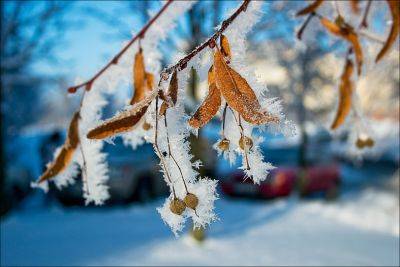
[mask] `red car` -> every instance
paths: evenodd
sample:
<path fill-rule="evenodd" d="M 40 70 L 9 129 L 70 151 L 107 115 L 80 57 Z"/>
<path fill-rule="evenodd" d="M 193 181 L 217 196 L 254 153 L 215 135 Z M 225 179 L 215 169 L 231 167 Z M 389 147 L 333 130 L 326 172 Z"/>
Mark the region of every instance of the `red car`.
<path fill-rule="evenodd" d="M 228 179 L 221 182 L 222 192 L 230 196 L 240 196 L 255 197 L 269 199 L 288 196 L 295 190 L 297 185 L 300 196 L 308 196 L 320 192 L 324 193 L 326 197 L 330 199 L 336 197 L 338 192 L 338 187 L 340 179 L 338 166 L 335 165 L 331 166 L 313 166 L 302 170 L 298 168 L 278 168 L 272 171 L 267 179 L 259 185 L 254 184 L 251 179 L 244 179 L 244 176 L 242 172 L 236 172 Z"/>

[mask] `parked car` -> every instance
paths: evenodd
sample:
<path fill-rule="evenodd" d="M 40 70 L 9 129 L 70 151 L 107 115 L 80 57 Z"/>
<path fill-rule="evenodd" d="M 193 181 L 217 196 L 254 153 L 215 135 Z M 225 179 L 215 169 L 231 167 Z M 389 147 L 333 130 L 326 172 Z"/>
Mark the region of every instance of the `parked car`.
<path fill-rule="evenodd" d="M 339 192 L 340 180 L 340 176 L 339 167 L 334 164 L 330 165 L 322 165 L 310 166 L 304 169 L 299 169 L 297 172 L 297 182 L 299 194 L 301 197 L 305 197 L 320 193 L 324 194 L 325 198 L 329 200 L 334 199 L 338 196 Z"/>
<path fill-rule="evenodd" d="M 235 172 L 225 180 L 221 181 L 221 188 L 223 193 L 229 196 L 237 196 L 270 199 L 288 196 L 296 190 L 297 188 L 301 197 L 311 196 L 318 193 L 324 194 L 327 199 L 332 199 L 338 196 L 340 180 L 339 169 L 336 165 L 319 165 L 315 166 L 312 166 L 302 169 L 295 167 L 281 167 L 276 169 L 271 172 L 268 178 L 258 185 L 253 183 L 250 179 L 245 179 L 243 172 Z"/>
<path fill-rule="evenodd" d="M 221 181 L 221 189 L 224 194 L 231 196 L 245 196 L 250 197 L 270 199 L 280 197 L 288 196 L 292 192 L 295 185 L 295 174 L 292 169 L 279 168 L 272 171 L 268 178 L 258 185 L 253 183 L 252 179 L 245 179 L 244 175 L 242 171 L 237 171 L 232 174 L 231 178 Z"/>

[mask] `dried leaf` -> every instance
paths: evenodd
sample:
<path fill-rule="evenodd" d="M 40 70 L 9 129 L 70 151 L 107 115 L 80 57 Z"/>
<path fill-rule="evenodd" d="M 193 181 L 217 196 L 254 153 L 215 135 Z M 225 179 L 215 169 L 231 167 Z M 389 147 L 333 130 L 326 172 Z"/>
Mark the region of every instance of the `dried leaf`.
<path fill-rule="evenodd" d="M 278 118 L 260 110 L 260 105 L 257 100 L 250 97 L 248 92 L 252 90 L 245 80 L 245 79 L 235 72 L 232 72 L 230 67 L 226 63 L 220 51 L 217 49 L 214 55 L 214 68 L 216 84 L 218 88 L 230 107 L 237 111 L 247 122 L 254 124 L 263 124 L 269 122 L 274 122 L 278 121 Z"/>
<path fill-rule="evenodd" d="M 209 92 L 207 96 L 201 105 L 190 119 L 189 121 L 189 125 L 194 128 L 198 128 L 202 127 L 210 121 L 215 115 L 218 111 L 221 105 L 221 94 L 219 90 L 216 85 L 213 70 L 213 66 L 211 66 L 208 73 L 208 78 Z"/>
<path fill-rule="evenodd" d="M 149 91 L 152 91 L 154 87 L 154 75 L 152 73 L 146 72 L 145 74 L 145 78 L 148 92 Z"/>
<path fill-rule="evenodd" d="M 79 135 L 78 131 L 79 117 L 80 117 L 79 112 L 76 112 L 73 117 L 70 123 L 66 140 L 60 151 L 54 160 L 49 166 L 39 179 L 38 181 L 39 183 L 47 180 L 57 175 L 65 169 L 70 163 L 72 159 L 73 154 L 77 147 L 79 143 Z"/>
<path fill-rule="evenodd" d="M 159 114 L 162 116 L 165 115 L 166 111 L 171 105 L 171 104 L 175 105 L 177 101 L 178 91 L 178 84 L 177 71 L 175 70 L 172 75 L 169 86 L 167 94 L 167 98 L 169 98 L 170 99 L 172 103 L 168 103 L 168 102 L 164 100 L 160 108 Z"/>
<path fill-rule="evenodd" d="M 87 139 L 102 139 L 113 136 L 119 133 L 129 131 L 135 128 L 139 122 L 146 112 L 153 99 L 158 95 L 156 89 L 152 94 L 148 96 L 142 101 L 133 106 L 131 109 L 120 113 L 112 118 L 105 121 L 100 125 L 89 131 L 87 135 Z"/>
<path fill-rule="evenodd" d="M 231 52 L 229 42 L 226 36 L 225 35 L 221 35 L 220 38 L 220 43 L 221 51 L 225 58 L 228 58 L 226 59 L 231 60 Z"/>
<path fill-rule="evenodd" d="M 132 105 L 141 101 L 145 96 L 145 68 L 143 54 L 141 49 L 136 53 L 134 62 L 133 71 L 134 94 L 133 98 L 131 99 L 130 104 Z"/>
<path fill-rule="evenodd" d="M 78 130 L 79 124 L 79 120 L 80 116 L 79 112 L 75 112 L 69 126 L 66 143 L 68 147 L 76 148 L 78 146 L 79 142 L 79 128 Z"/>
<path fill-rule="evenodd" d="M 339 88 L 339 92 L 340 96 L 339 100 L 338 109 L 334 120 L 331 126 L 331 129 L 335 129 L 341 125 L 345 120 L 350 111 L 352 103 L 353 85 L 351 80 L 351 76 L 353 72 L 353 65 L 352 61 L 348 59 L 346 63 L 345 69 L 341 77 L 341 82 Z"/>
<path fill-rule="evenodd" d="M 351 43 L 354 51 L 357 64 L 358 75 L 362 74 L 361 73 L 363 61 L 363 54 L 361 46 L 359 41 L 358 36 L 352 27 L 344 21 L 342 17 L 338 16 L 335 22 L 333 22 L 325 18 L 320 18 L 321 24 L 331 33 L 335 35 L 343 38 Z"/>
<path fill-rule="evenodd" d="M 323 2 L 323 0 L 317 0 L 313 2 L 313 3 L 301 10 L 296 13 L 296 16 L 300 16 L 308 14 L 316 11 L 320 6 Z"/>
<path fill-rule="evenodd" d="M 170 82 L 168 91 L 168 95 L 171 99 L 173 104 L 175 105 L 177 101 L 178 91 L 178 84 L 177 71 L 175 70 L 172 75 Z"/>
<path fill-rule="evenodd" d="M 391 13 L 392 19 L 391 31 L 390 32 L 384 45 L 378 54 L 375 61 L 378 62 L 389 50 L 396 40 L 397 36 L 399 35 L 400 21 L 400 2 L 397 0 L 393 1 L 387 0 L 388 5 Z"/>

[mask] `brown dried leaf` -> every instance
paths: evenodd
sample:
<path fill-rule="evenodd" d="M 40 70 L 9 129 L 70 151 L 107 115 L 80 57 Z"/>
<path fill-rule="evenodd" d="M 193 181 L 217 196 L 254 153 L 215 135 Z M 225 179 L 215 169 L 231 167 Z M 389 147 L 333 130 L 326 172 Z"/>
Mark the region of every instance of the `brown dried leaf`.
<path fill-rule="evenodd" d="M 171 99 L 173 104 L 175 105 L 177 101 L 178 91 L 178 84 L 177 71 L 175 70 L 172 75 L 170 82 L 168 91 L 168 95 Z"/>
<path fill-rule="evenodd" d="M 148 92 L 149 91 L 152 91 L 154 87 L 154 75 L 152 73 L 146 72 L 145 74 L 145 78 Z"/>
<path fill-rule="evenodd" d="M 339 16 L 334 23 L 326 18 L 320 18 L 321 24 L 331 33 L 335 35 L 343 38 L 352 44 L 352 47 L 354 51 L 357 64 L 357 72 L 359 76 L 361 73 L 363 61 L 363 55 L 362 48 L 360 44 L 358 36 L 352 27 L 344 21 L 342 17 Z"/>
<path fill-rule="evenodd" d="M 119 133 L 129 131 L 135 128 L 139 122 L 146 112 L 153 99 L 157 96 L 157 92 L 155 91 L 150 95 L 148 96 L 142 101 L 133 106 L 130 110 L 127 110 L 105 121 L 100 125 L 89 131 L 87 135 L 87 139 L 102 139 L 113 136 Z"/>
<path fill-rule="evenodd" d="M 202 127 L 210 121 L 215 115 L 218 111 L 221 105 L 221 94 L 219 90 L 216 85 L 213 70 L 213 66 L 211 66 L 208 73 L 208 78 L 209 92 L 207 96 L 201 105 L 190 119 L 189 121 L 189 125 L 194 128 L 198 128 Z"/>
<path fill-rule="evenodd" d="M 172 103 L 171 104 L 175 105 L 177 101 L 178 91 L 178 84 L 177 71 L 175 70 L 172 75 L 169 86 L 167 94 L 167 98 L 169 98 L 170 99 Z M 170 104 L 166 101 L 164 100 L 160 108 L 159 114 L 162 116 L 165 115 L 166 111 L 170 106 Z"/>
<path fill-rule="evenodd" d="M 54 160 L 49 166 L 39 179 L 38 181 L 39 183 L 47 180 L 57 175 L 61 172 L 68 166 L 72 159 L 73 154 L 77 147 L 79 143 L 79 131 L 78 127 L 79 121 L 79 116 L 80 118 L 79 112 L 76 112 L 73 117 L 70 123 L 68 131 L 67 138 L 63 146 L 58 154 Z"/>
<path fill-rule="evenodd" d="M 320 6 L 323 2 L 323 0 L 317 0 L 313 2 L 313 3 L 301 10 L 296 13 L 296 16 L 300 16 L 308 14 L 312 12 L 315 12 Z"/>
<path fill-rule="evenodd" d="M 387 0 L 388 5 L 391 13 L 392 19 L 392 23 L 391 30 L 384 45 L 378 54 L 375 61 L 378 62 L 389 50 L 396 40 L 397 36 L 399 35 L 400 21 L 400 3 L 398 0 L 390 1 L 392 0 Z"/>
<path fill-rule="evenodd" d="M 220 37 L 220 43 L 221 51 L 225 58 L 228 58 L 226 59 L 231 60 L 231 52 L 229 42 L 226 36 L 222 34 Z"/>
<path fill-rule="evenodd" d="M 245 79 L 235 72 L 232 72 L 230 67 L 226 63 L 220 51 L 217 49 L 214 55 L 214 68 L 216 84 L 218 88 L 230 107 L 237 111 L 247 122 L 254 124 L 262 124 L 274 121 L 275 123 L 279 119 L 271 115 L 260 110 L 260 105 L 257 99 L 254 99 L 248 96 L 248 92 L 252 90 L 245 80 Z"/>
<path fill-rule="evenodd" d="M 134 94 L 133 98 L 131 99 L 130 104 L 132 105 L 141 101 L 145 96 L 145 74 L 146 76 L 145 70 L 144 59 L 143 54 L 141 49 L 136 53 L 134 62 L 133 71 Z"/>
<path fill-rule="evenodd" d="M 334 120 L 331 126 L 331 129 L 335 129 L 341 125 L 345 120 L 350 111 L 352 103 L 353 85 L 351 80 L 351 76 L 353 72 L 354 67 L 352 61 L 348 59 L 346 63 L 345 69 L 341 77 L 341 82 L 339 88 L 339 92 L 340 96 L 339 100 L 338 109 Z"/>

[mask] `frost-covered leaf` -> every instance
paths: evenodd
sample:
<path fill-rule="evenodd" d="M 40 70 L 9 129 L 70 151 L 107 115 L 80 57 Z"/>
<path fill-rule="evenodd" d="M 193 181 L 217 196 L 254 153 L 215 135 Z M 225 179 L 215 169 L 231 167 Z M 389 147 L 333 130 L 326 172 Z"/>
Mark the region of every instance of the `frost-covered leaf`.
<path fill-rule="evenodd" d="M 129 110 L 120 113 L 114 117 L 105 121 L 100 125 L 93 129 L 88 132 L 87 137 L 90 139 L 102 139 L 113 136 L 119 133 L 129 131 L 133 129 L 141 119 L 143 117 L 152 101 L 157 95 L 156 89 L 152 94 L 148 96 L 143 100 L 135 105 Z"/>
<path fill-rule="evenodd" d="M 226 58 L 229 60 L 230 60 L 232 55 L 231 56 L 231 51 L 230 47 L 229 42 L 226 36 L 222 34 L 220 37 L 220 42 L 221 52 L 224 56 Z"/>
<path fill-rule="evenodd" d="M 215 83 L 215 76 L 213 70 L 213 66 L 211 66 L 208 73 L 208 80 L 209 92 L 205 99 L 201 105 L 190 119 L 188 122 L 191 127 L 198 128 L 202 127 L 206 124 L 215 116 L 219 109 L 221 105 L 221 94 Z"/>
<path fill-rule="evenodd" d="M 331 126 L 331 129 L 335 129 L 341 125 L 345 120 L 351 109 L 352 104 L 353 84 L 351 80 L 351 76 L 353 72 L 353 63 L 349 58 L 346 62 L 344 71 L 341 77 L 339 88 L 339 100 L 337 112 L 334 120 Z"/>
<path fill-rule="evenodd" d="M 274 116 L 260 110 L 260 105 L 253 91 L 245 79 L 227 65 L 220 51 L 217 49 L 214 55 L 214 63 L 216 84 L 230 107 L 239 112 L 243 119 L 250 123 L 258 125 L 267 123 L 268 122 L 276 122 L 278 119 Z"/>
<path fill-rule="evenodd" d="M 63 171 L 70 163 L 72 159 L 74 153 L 79 143 L 78 125 L 79 121 L 79 112 L 76 112 L 73 116 L 68 131 L 67 138 L 64 144 L 60 150 L 57 154 L 53 162 L 49 164 L 48 168 L 46 170 L 39 179 L 38 182 L 40 183 L 49 179 L 57 175 Z"/>
<path fill-rule="evenodd" d="M 168 91 L 166 97 L 172 103 L 168 103 L 168 102 L 164 100 L 161 106 L 160 111 L 160 115 L 164 116 L 166 111 L 171 105 L 175 105 L 177 101 L 178 91 L 178 84 L 177 71 L 175 70 L 172 75 L 169 86 Z"/>

